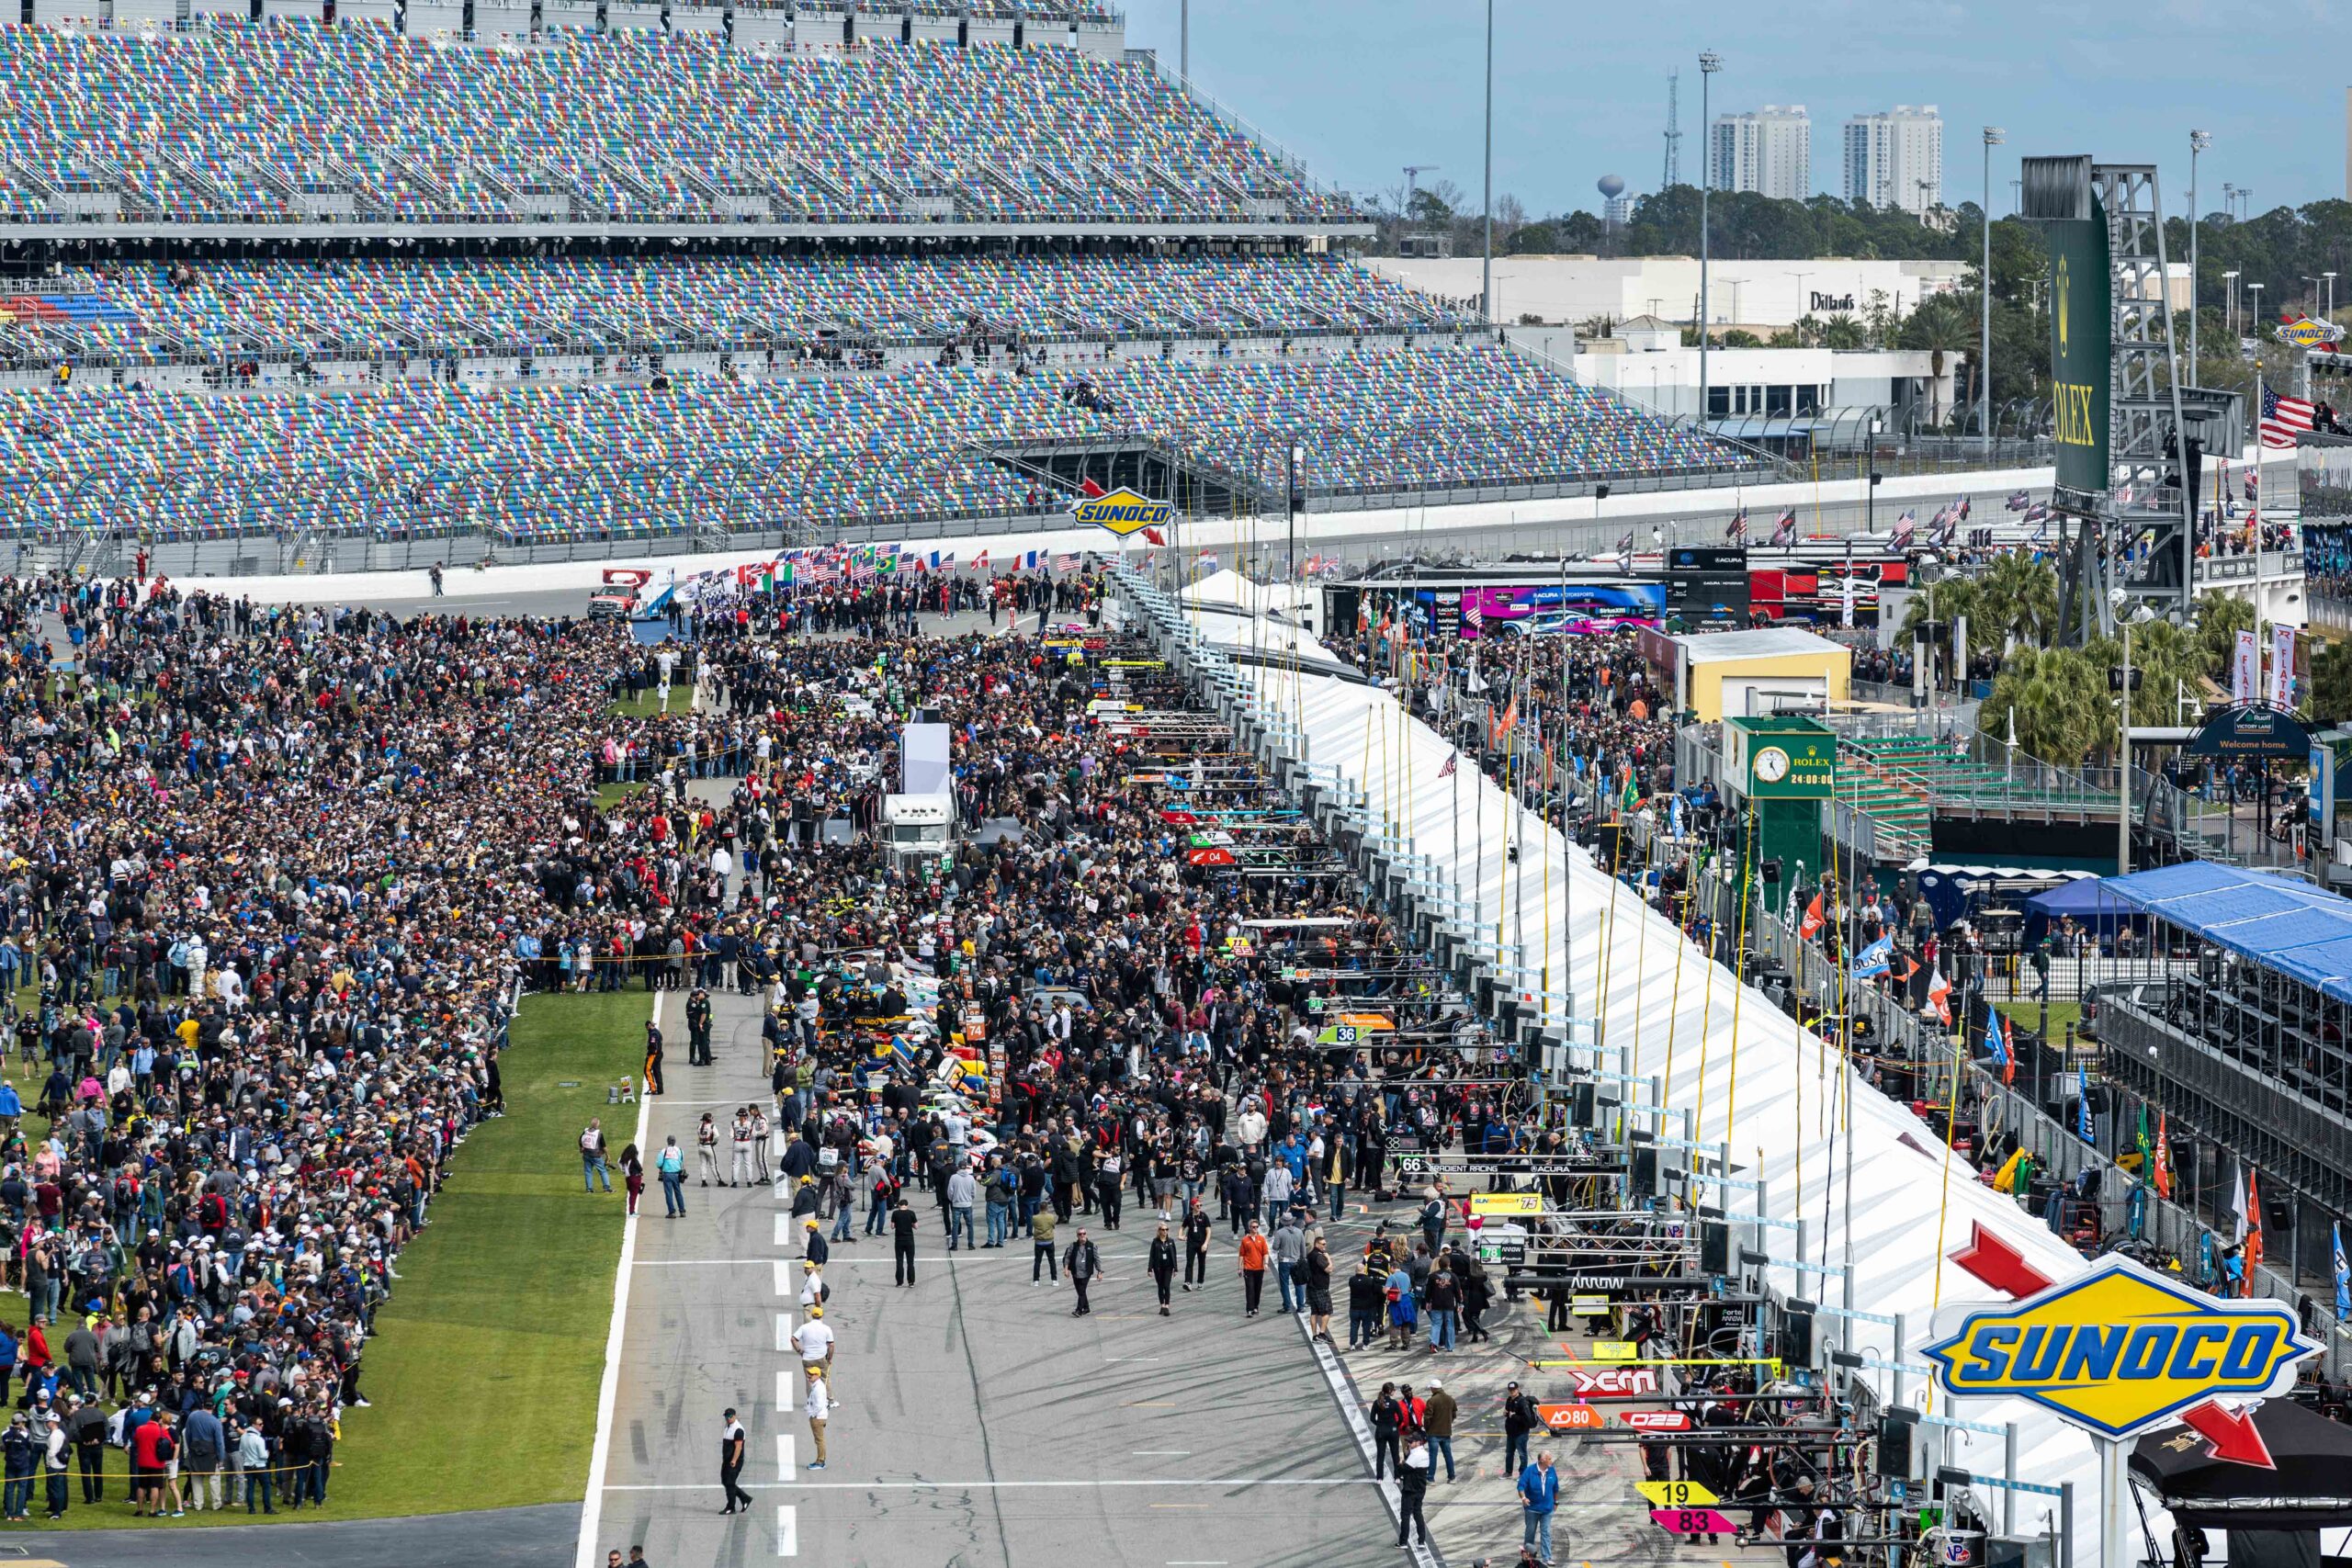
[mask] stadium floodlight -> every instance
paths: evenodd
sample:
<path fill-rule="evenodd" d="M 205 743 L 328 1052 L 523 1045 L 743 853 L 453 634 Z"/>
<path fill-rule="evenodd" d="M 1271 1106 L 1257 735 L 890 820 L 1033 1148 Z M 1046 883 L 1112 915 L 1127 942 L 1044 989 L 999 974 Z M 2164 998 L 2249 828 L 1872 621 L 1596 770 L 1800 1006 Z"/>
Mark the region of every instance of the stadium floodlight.
<path fill-rule="evenodd" d="M 1723 69 L 1719 52 L 1703 49 L 1698 55 L 1702 85 L 1702 125 L 1703 133 L 1701 230 L 1701 294 L 1699 316 L 1700 383 L 1697 416 L 1700 428 L 1704 431 L 1709 414 L 1709 264 L 1711 252 L 1709 230 L 1709 196 L 1716 175 L 1714 165 L 1714 134 L 1711 118 L 1711 79 Z"/>
<path fill-rule="evenodd" d="M 2199 302 L 2198 275 L 2199 258 L 2198 156 L 2211 144 L 2211 133 L 2193 128 L 2189 132 L 2191 161 L 2189 182 L 2189 384 L 2196 385 L 2199 362 Z"/>
<path fill-rule="evenodd" d="M 1980 434 L 1987 462 L 1991 458 L 1993 437 L 1989 411 L 1990 368 L 1990 149 L 2004 142 L 2006 133 L 2000 127 L 1983 127 L 1983 206 L 1980 220 L 1983 234 L 1983 253 L 1980 277 L 1980 356 L 1977 370 L 1979 388 Z"/>

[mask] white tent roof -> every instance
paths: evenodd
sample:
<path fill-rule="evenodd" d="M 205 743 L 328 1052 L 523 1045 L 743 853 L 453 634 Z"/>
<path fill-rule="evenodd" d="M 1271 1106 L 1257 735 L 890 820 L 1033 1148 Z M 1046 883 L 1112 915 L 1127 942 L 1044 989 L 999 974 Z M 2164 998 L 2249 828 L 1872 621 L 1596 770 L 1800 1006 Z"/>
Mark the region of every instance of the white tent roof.
<path fill-rule="evenodd" d="M 1807 1261 L 1834 1265 L 1852 1257 L 1854 1309 L 1902 1319 L 1905 1361 L 1917 1363 L 1937 1306 L 1987 1298 L 1993 1292 L 1946 1259 L 1981 1222 L 2053 1280 L 2082 1271 L 2082 1258 L 2009 1200 L 1980 1185 L 1967 1163 L 1945 1157 L 1935 1134 L 1908 1111 L 1857 1080 L 1852 1087 L 1851 1169 L 1839 1110 L 1849 1096 L 1839 1055 L 1694 951 L 1679 931 L 1554 831 L 1510 807 L 1506 794 L 1467 763 L 1441 777 L 1452 744 L 1417 720 L 1400 720 L 1397 701 L 1385 691 L 1285 670 L 1244 670 L 1267 711 L 1295 717 L 1304 734 L 1304 761 L 1317 775 L 1330 770 L 1364 790 L 1374 823 L 1394 822 L 1409 852 L 1435 862 L 1476 906 L 1485 937 L 1525 945 L 1521 996 L 1566 974 L 1600 1046 L 1623 1051 L 1615 1071 L 1666 1078 L 1666 1104 L 1690 1112 L 1690 1134 L 1668 1122 L 1662 1130 L 1710 1146 L 1727 1142 L 1737 1175 L 1763 1181 L 1766 1216 L 1807 1223 Z M 1939 1393 L 1924 1406 L 1930 1414 L 2018 1429 L 2018 1479 L 2076 1483 L 2077 1562 L 2095 1561 L 2098 1489 L 2095 1452 L 2087 1436 L 2026 1401 L 1971 1401 L 1957 1411 Z M 1995 1475 L 2003 1468 L 2000 1438 L 1942 1428 L 1944 1462 Z M 1878 1361 L 1894 1361 L 1893 1335 L 1885 1325 L 1823 1316 L 1821 1331 Z M 1837 1307 L 1845 1298 L 1838 1280 L 1781 1266 L 1769 1271 L 1775 1290 Z M 2047 1498 L 2019 1496 L 2018 1525 L 2039 1530 Z M 1770 1229 L 1765 1244 L 1774 1258 L 1794 1258 L 1795 1233 Z M 1864 1370 L 1884 1405 L 1893 1402 L 1889 1372 Z M 1757 1213 L 1756 1195 L 1733 1189 L 1732 1213 Z M 1923 1376 L 1906 1379 L 1905 1403 L 1929 1400 Z M 1555 1000 L 1542 1008 L 1547 1030 L 1559 1032 L 1563 1008 Z M 1521 847 L 1515 864 L 1503 853 L 1508 836 Z"/>

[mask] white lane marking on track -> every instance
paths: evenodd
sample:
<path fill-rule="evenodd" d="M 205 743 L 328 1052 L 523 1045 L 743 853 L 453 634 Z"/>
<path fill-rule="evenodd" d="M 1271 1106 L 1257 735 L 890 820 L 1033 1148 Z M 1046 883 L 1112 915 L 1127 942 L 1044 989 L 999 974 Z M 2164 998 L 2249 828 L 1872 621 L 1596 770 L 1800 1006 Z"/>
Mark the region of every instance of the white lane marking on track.
<path fill-rule="evenodd" d="M 781 1298 L 790 1296 L 793 1292 L 791 1259 L 775 1259 L 774 1264 L 774 1280 L 775 1293 Z"/>
<path fill-rule="evenodd" d="M 776 1438 L 779 1475 L 781 1481 L 789 1482 L 795 1480 L 797 1475 L 796 1438 L 792 1434 L 777 1434 Z"/>
<path fill-rule="evenodd" d="M 775 1406 L 779 1412 L 788 1412 L 795 1404 L 791 1382 L 792 1375 L 790 1369 L 780 1369 L 776 1374 L 776 1393 Z"/>
<path fill-rule="evenodd" d="M 576 1568 L 600 1568 L 601 1496 L 608 1469 L 624 1344 L 629 1291 L 639 1233 L 639 1214 L 633 1212 L 625 1218 L 621 1247 L 616 1265 L 613 1308 L 600 1382 L 598 1411 L 592 1450 L 591 1474 L 595 1482 L 584 1500 L 575 1557 Z M 650 1147 L 650 1096 L 639 1094 L 635 1142 L 640 1150 Z M 664 992 L 654 992 L 648 1021 L 658 1027 Z"/>
<path fill-rule="evenodd" d="M 774 1217 L 774 1245 L 780 1247 L 791 1245 L 793 1219 L 789 1213 L 778 1213 Z"/>
<path fill-rule="evenodd" d="M 1131 1450 L 1131 1457 L 1185 1457 L 1190 1455 L 1193 1450 Z"/>
<path fill-rule="evenodd" d="M 901 1488 L 918 1490 L 1031 1489 L 1224 1487 L 1324 1487 L 1386 1484 L 1368 1475 L 1319 1478 L 1143 1478 L 1103 1480 L 974 1480 L 935 1481 L 917 1479 L 808 1482 L 794 1483 L 800 1489 L 858 1489 Z M 602 1490 L 623 1493 L 707 1492 L 709 1482 L 684 1483 L 606 1483 Z M 748 1490 L 776 1489 L 782 1483 L 746 1483 Z"/>
<path fill-rule="evenodd" d="M 1310 1319 L 1302 1313 L 1293 1317 L 1355 1442 L 1362 1459 L 1368 1466 L 1376 1462 L 1376 1450 L 1365 1411 L 1353 1394 L 1343 1366 L 1331 1347 L 1314 1338 Z M 1401 1521 L 1401 1503 L 1394 1482 L 1374 1481 L 1391 1518 Z M 1437 1559 L 1426 1537 L 1413 1544 L 1411 1560 L 1416 1568 L 1437 1568 Z"/>
<path fill-rule="evenodd" d="M 777 1508 L 777 1554 L 781 1557 L 795 1557 L 797 1552 L 797 1507 L 790 1505 L 779 1505 Z"/>
<path fill-rule="evenodd" d="M 778 1352 L 785 1352 L 794 1348 L 793 1337 L 795 1316 L 790 1313 L 777 1313 L 776 1317 L 775 1348 Z"/>

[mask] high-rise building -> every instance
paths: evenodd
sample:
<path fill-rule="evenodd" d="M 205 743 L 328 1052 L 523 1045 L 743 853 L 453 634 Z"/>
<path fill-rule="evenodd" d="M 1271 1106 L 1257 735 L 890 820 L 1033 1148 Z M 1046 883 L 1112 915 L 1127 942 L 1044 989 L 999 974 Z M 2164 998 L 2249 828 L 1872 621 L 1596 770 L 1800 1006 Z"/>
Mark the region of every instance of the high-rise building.
<path fill-rule="evenodd" d="M 1937 106 L 1897 106 L 1889 111 L 1858 116 L 1846 120 L 1843 130 L 1844 195 L 1847 200 L 1923 214 L 1942 204 L 1942 125 Z"/>
<path fill-rule="evenodd" d="M 1750 191 L 1779 198 L 1803 200 L 1812 196 L 1810 122 L 1804 105 L 1765 106 L 1755 112 L 1718 115 L 1709 130 L 1709 179 L 1713 189 Z"/>

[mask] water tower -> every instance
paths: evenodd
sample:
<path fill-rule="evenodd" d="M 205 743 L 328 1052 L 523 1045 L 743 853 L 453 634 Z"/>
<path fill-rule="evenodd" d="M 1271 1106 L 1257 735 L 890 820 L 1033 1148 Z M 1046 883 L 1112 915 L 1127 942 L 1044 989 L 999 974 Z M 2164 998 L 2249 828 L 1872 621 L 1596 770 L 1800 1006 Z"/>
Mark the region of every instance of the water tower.
<path fill-rule="evenodd" d="M 1631 202 L 1624 195 L 1626 182 L 1620 176 L 1612 174 L 1603 175 L 1597 183 L 1597 187 L 1603 199 L 1603 219 L 1606 225 L 1612 231 L 1623 227 L 1629 220 Z"/>

